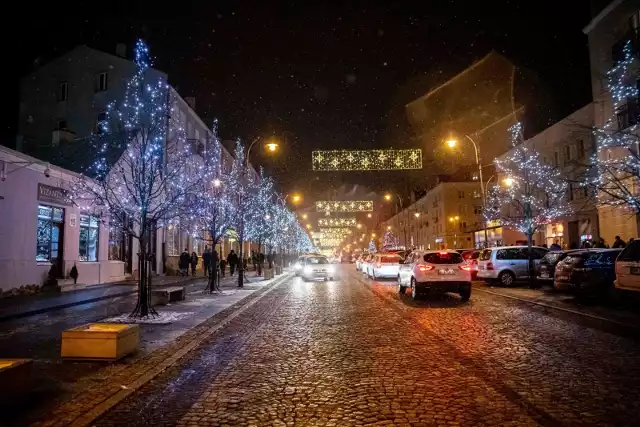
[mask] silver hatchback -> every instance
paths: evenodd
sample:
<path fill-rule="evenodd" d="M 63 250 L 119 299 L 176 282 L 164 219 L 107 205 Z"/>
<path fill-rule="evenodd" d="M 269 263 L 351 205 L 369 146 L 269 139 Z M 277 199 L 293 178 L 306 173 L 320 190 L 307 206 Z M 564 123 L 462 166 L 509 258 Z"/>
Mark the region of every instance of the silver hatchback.
<path fill-rule="evenodd" d="M 488 282 L 498 282 L 504 286 L 509 286 L 519 279 L 525 279 L 529 277 L 528 259 L 529 259 L 527 246 L 507 246 L 484 249 L 481 253 L 478 259 L 478 279 Z M 534 262 L 534 272 L 542 258 L 549 250 L 542 247 L 533 246 L 531 249 Z"/>

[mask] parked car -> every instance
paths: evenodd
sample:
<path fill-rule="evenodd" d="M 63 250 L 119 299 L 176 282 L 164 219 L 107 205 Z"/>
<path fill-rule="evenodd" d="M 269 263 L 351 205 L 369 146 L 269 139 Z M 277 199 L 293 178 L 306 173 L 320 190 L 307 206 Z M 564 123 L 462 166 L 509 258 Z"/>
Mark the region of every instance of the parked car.
<path fill-rule="evenodd" d="M 615 269 L 616 279 L 614 283 L 615 288 L 618 289 L 630 291 L 640 292 L 640 239 L 634 239 L 629 242 L 619 255 L 615 263 Z"/>
<path fill-rule="evenodd" d="M 301 274 L 303 281 L 316 280 L 316 279 L 333 280 L 335 268 L 326 256 L 306 256 L 303 261 L 303 265 L 301 270 Z"/>
<path fill-rule="evenodd" d="M 363 254 L 360 258 L 356 260 L 356 270 L 362 272 L 363 270 L 363 266 L 370 254 Z"/>
<path fill-rule="evenodd" d="M 613 283 L 615 279 L 615 260 L 623 249 L 591 249 L 585 250 L 575 251 L 569 254 L 560 262 L 556 266 L 554 282 L 554 288 L 561 290 L 569 290 L 581 296 L 595 294 L 607 294 L 613 287 Z"/>
<path fill-rule="evenodd" d="M 400 266 L 398 277 L 398 291 L 400 295 L 404 295 L 407 289 L 410 289 L 412 298 L 417 299 L 426 292 L 458 292 L 463 302 L 469 300 L 471 293 L 471 266 L 467 264 L 458 252 L 451 250 L 443 250 L 441 251 L 414 251 Z"/>
<path fill-rule="evenodd" d="M 477 277 L 491 283 L 497 282 L 504 286 L 511 286 L 516 280 L 529 278 L 529 259 L 527 246 L 506 246 L 484 249 L 480 255 L 478 263 L 478 272 Z M 548 249 L 535 246 L 531 248 L 534 265 L 534 270 L 537 270 L 537 266 L 539 262 L 547 253 Z"/>
<path fill-rule="evenodd" d="M 372 260 L 372 262 L 368 264 L 368 275 L 375 280 L 379 278 L 397 278 L 399 270 L 400 263 L 402 259 L 399 254 L 387 253 L 383 253 L 379 254 L 376 254 Z"/>
<path fill-rule="evenodd" d="M 471 266 L 471 276 L 472 280 L 477 280 L 478 264 L 478 259 L 482 250 L 476 249 L 467 249 L 465 250 L 460 250 L 458 251 L 461 255 L 467 264 Z"/>
<path fill-rule="evenodd" d="M 563 260 L 570 253 L 575 252 L 580 250 L 572 249 L 574 250 L 554 251 L 549 251 L 540 261 L 538 265 L 537 274 L 536 278 L 540 281 L 547 281 L 553 284 L 556 265 Z"/>

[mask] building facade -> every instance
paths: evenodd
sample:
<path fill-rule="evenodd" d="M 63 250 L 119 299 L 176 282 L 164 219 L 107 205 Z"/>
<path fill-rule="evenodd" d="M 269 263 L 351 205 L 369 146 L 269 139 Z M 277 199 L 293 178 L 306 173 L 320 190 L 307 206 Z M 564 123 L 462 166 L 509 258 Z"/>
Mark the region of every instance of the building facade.
<path fill-rule="evenodd" d="M 595 107 L 594 119 L 596 128 L 603 128 L 612 117 L 616 118 L 618 129 L 623 130 L 634 124 L 638 123 L 640 99 L 630 99 L 617 111 L 613 111 L 612 97 L 607 85 L 607 73 L 622 56 L 622 49 L 627 41 L 631 41 L 637 54 L 640 38 L 640 5 L 637 0 L 615 0 L 603 7 L 595 8 L 593 18 L 583 31 L 588 36 L 593 99 Z M 598 209 L 600 232 L 605 241 L 611 243 L 617 235 L 625 239 L 640 236 L 640 227 L 637 213 L 630 211 L 627 207 L 602 205 Z M 640 72 L 636 69 L 633 78 L 635 82 L 640 76 Z"/>

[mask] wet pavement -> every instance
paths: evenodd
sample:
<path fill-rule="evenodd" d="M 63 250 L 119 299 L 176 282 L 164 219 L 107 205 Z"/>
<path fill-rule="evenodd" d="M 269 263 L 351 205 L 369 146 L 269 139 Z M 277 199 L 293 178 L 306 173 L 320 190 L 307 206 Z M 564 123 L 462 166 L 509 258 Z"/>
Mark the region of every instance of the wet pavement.
<path fill-rule="evenodd" d="M 579 322 L 545 314 L 528 304 L 484 292 L 474 292 L 468 304 L 451 295 L 415 302 L 398 296 L 392 282 L 374 282 L 363 278 L 350 266 L 344 266 L 341 279 L 331 282 L 304 283 L 298 278 L 287 280 L 265 293 L 250 307 L 207 338 L 175 364 L 125 398 L 90 425 L 105 426 L 159 426 L 327 425 L 338 426 L 361 425 L 636 425 L 640 409 L 640 341 L 585 326 Z"/>

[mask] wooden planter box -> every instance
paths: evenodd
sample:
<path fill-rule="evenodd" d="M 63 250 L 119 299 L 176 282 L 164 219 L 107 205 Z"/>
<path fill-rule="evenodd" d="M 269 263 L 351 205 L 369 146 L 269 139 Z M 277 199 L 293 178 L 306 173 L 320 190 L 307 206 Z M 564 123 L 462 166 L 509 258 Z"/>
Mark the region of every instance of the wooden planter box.
<path fill-rule="evenodd" d="M 9 399 L 26 393 L 31 388 L 31 369 L 33 362 L 29 359 L 0 359 L 0 384 L 4 385 L 0 387 L 0 400 Z"/>
<path fill-rule="evenodd" d="M 278 265 L 276 265 L 275 268 L 275 273 L 276 275 L 280 275 L 283 274 L 283 270 L 282 266 Z"/>
<path fill-rule="evenodd" d="M 107 324 L 91 323 L 63 331 L 62 336 L 62 340 L 61 357 L 69 359 L 115 361 L 137 350 L 140 339 L 139 325 L 117 324 Z"/>
<path fill-rule="evenodd" d="M 263 276 L 264 274 L 264 280 L 269 280 L 274 278 L 274 270 L 272 269 L 264 269 Z"/>

